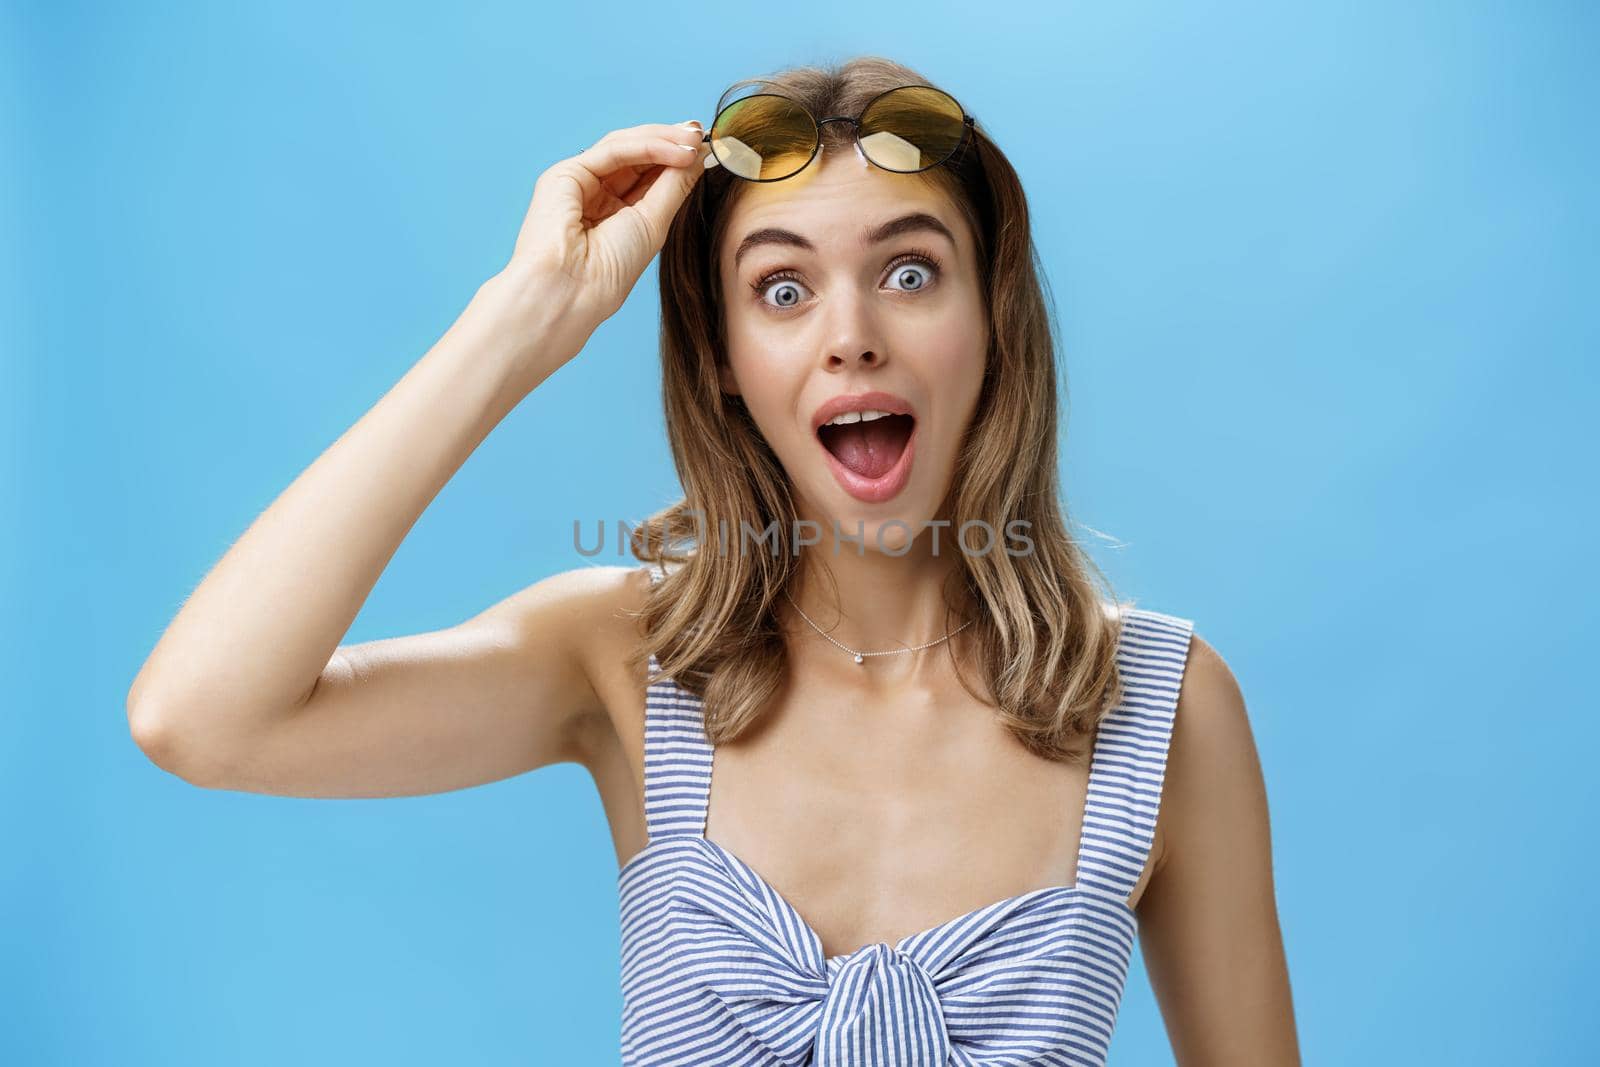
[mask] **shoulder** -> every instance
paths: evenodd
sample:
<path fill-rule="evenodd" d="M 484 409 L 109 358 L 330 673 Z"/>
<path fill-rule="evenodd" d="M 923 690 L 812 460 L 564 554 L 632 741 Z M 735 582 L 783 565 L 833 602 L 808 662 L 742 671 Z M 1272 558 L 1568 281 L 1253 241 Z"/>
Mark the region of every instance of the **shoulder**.
<path fill-rule="evenodd" d="M 1215 647 L 1197 632 L 1190 636 L 1174 722 L 1171 759 L 1177 760 L 1180 767 L 1200 757 L 1213 758 L 1226 756 L 1235 761 L 1244 754 L 1243 749 L 1250 741 L 1248 717 L 1241 688 L 1231 668 Z"/>
<path fill-rule="evenodd" d="M 639 716 L 646 679 L 646 663 L 634 659 L 644 637 L 640 615 L 649 598 L 653 581 L 651 569 L 643 564 L 583 566 L 552 575 L 523 590 L 529 621 L 529 631 L 558 632 L 570 659 L 583 671 L 595 702 L 579 727 L 585 754 L 617 733 L 628 733 Z"/>
<path fill-rule="evenodd" d="M 1148 645 L 1157 637 L 1166 645 L 1171 673 L 1182 678 L 1177 699 L 1177 709 L 1201 715 L 1214 714 L 1216 707 L 1238 695 L 1238 685 L 1230 667 L 1217 649 L 1199 633 L 1191 620 L 1146 609 L 1136 609 L 1126 613 L 1125 620 L 1137 620 L 1130 630 L 1141 635 L 1141 643 Z"/>
<path fill-rule="evenodd" d="M 529 591 L 543 590 L 542 599 L 559 608 L 570 640 L 588 665 L 607 660 L 609 652 L 630 650 L 643 635 L 637 616 L 646 604 L 652 584 L 650 569 L 641 565 L 602 565 L 580 567 L 553 575 L 532 586 Z"/>
<path fill-rule="evenodd" d="M 629 611 L 636 611 L 646 600 L 651 582 L 648 571 L 642 566 L 587 566 L 557 573 L 534 582 L 512 598 L 521 619 L 530 624 L 563 625 L 569 638 L 582 639 L 615 629 L 623 629 Z"/>
<path fill-rule="evenodd" d="M 644 636 L 638 615 L 647 602 L 652 581 L 649 570 L 643 566 L 581 566 L 542 578 L 509 598 L 504 604 L 515 632 L 513 640 L 524 649 L 559 647 L 563 660 L 582 670 L 602 701 L 616 687 L 617 675 Z M 645 667 L 640 663 L 638 673 L 642 682 Z"/>
<path fill-rule="evenodd" d="M 1173 709 L 1173 746 L 1177 743 L 1179 731 L 1207 733 L 1243 719 L 1244 711 L 1241 692 L 1233 673 L 1219 652 L 1195 630 L 1192 620 L 1144 608 L 1123 608 L 1120 641 L 1123 665 L 1166 692 L 1167 706 Z M 1173 685 L 1178 689 L 1174 700 Z"/>
<path fill-rule="evenodd" d="M 1266 802 L 1261 770 L 1244 697 L 1236 676 L 1218 650 L 1196 632 L 1190 636 L 1174 718 L 1159 816 L 1163 858 L 1173 847 L 1198 834 L 1209 836 L 1243 828 L 1253 821 L 1248 816 L 1264 816 Z"/>

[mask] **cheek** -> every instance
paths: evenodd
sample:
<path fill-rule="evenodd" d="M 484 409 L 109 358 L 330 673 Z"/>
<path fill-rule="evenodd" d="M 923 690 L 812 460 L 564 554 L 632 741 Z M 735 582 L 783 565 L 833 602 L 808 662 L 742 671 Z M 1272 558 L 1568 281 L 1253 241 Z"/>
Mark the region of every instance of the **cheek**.
<path fill-rule="evenodd" d="M 981 382 L 989 344 L 989 332 L 984 312 L 981 306 L 974 310 L 964 307 L 958 312 L 919 326 L 916 337 L 911 341 L 918 363 L 927 370 L 930 382 L 965 387 Z"/>
<path fill-rule="evenodd" d="M 950 428 L 965 427 L 973 414 L 982 388 L 990 339 L 986 318 L 981 306 L 974 312 L 969 312 L 944 322 L 940 331 L 924 335 L 920 341 L 921 356 L 918 360 L 921 374 L 930 388 L 935 405 L 941 412 L 940 425 Z M 961 435 L 957 431 L 945 440 L 953 448 Z"/>
<path fill-rule="evenodd" d="M 792 422 L 797 397 L 804 384 L 804 360 L 768 341 L 730 336 L 729 365 L 746 408 L 769 443 L 778 445 Z"/>

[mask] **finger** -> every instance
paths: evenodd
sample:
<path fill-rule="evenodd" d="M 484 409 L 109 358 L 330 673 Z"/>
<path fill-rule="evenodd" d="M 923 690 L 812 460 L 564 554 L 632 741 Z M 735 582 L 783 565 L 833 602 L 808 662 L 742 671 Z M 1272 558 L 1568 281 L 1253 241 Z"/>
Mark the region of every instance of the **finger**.
<path fill-rule="evenodd" d="M 601 215 L 609 215 L 617 206 L 637 204 L 661 174 L 675 170 L 695 166 L 702 153 L 697 151 L 684 154 L 683 160 L 673 159 L 670 164 L 652 164 L 627 168 L 622 172 L 608 176 L 599 182 L 599 194 L 585 207 L 590 208 L 603 201 L 606 207 Z"/>
<path fill-rule="evenodd" d="M 693 155 L 684 154 L 690 161 L 690 165 L 663 169 L 638 201 L 636 207 L 647 221 L 655 247 L 659 249 L 664 240 L 671 221 L 696 181 L 705 170 L 700 161 L 709 150 L 708 146 L 700 146 Z"/>
<path fill-rule="evenodd" d="M 639 141 L 654 137 L 660 137 L 680 143 L 694 145 L 704 140 L 705 135 L 696 119 L 677 124 L 649 124 L 609 131 L 585 151 L 623 141 Z"/>
<path fill-rule="evenodd" d="M 621 195 L 612 191 L 613 182 L 608 179 L 600 182 L 592 196 L 585 199 L 584 217 L 593 222 L 602 221 L 626 207 L 636 207 L 662 175 L 671 173 L 677 168 L 660 165 L 639 166 L 630 176 L 629 187 Z M 685 168 L 693 165 L 691 155 L 691 162 L 683 164 Z"/>
<path fill-rule="evenodd" d="M 586 209 L 585 218 L 595 223 L 603 221 L 621 210 L 631 205 L 631 201 L 617 196 L 602 188 L 594 206 Z"/>
<path fill-rule="evenodd" d="M 619 176 L 631 187 L 627 172 L 637 176 L 642 168 L 654 165 L 680 166 L 688 160 L 699 161 L 700 133 L 686 128 L 677 128 L 671 135 L 609 136 L 572 158 L 601 181 Z M 616 185 L 607 183 L 613 192 L 618 192 Z"/>
<path fill-rule="evenodd" d="M 649 166 L 636 166 L 625 168 L 613 175 L 609 175 L 602 180 L 602 184 L 608 192 L 617 197 L 625 197 L 629 192 L 637 187 L 643 175 L 653 168 L 653 164 Z"/>
<path fill-rule="evenodd" d="M 638 181 L 620 200 L 628 206 L 636 206 L 644 197 L 656 181 L 660 179 L 661 175 L 671 173 L 671 168 L 663 167 L 653 167 L 646 173 L 641 175 Z"/>
<path fill-rule="evenodd" d="M 570 210 L 564 204 L 573 203 L 572 221 L 585 220 L 592 222 L 607 218 L 628 204 L 613 191 L 612 175 L 598 176 L 574 157 L 558 162 L 542 175 L 540 181 L 553 187 L 557 183 L 570 182 L 576 195 L 541 197 L 538 182 L 528 216 L 544 225 L 553 225 L 567 219 Z M 630 167 L 631 182 L 621 183 L 637 189 L 638 175 Z M 665 169 L 660 165 L 648 164 L 640 168 L 645 171 Z"/>
<path fill-rule="evenodd" d="M 703 130 L 699 125 L 697 120 L 690 120 L 686 122 L 673 124 L 658 123 L 644 124 L 612 131 L 600 140 L 610 137 L 633 135 L 664 136 L 674 138 L 688 130 L 694 130 L 696 140 L 703 134 Z"/>
<path fill-rule="evenodd" d="M 678 146 L 687 143 L 693 147 L 702 135 L 692 127 L 653 124 L 642 135 L 632 130 L 611 131 L 589 149 L 554 164 L 540 176 L 526 221 L 535 228 L 568 226 L 585 218 L 608 217 L 644 194 L 639 185 L 641 176 L 666 169 L 675 169 L 699 158 L 700 154 Z M 541 183 L 552 189 L 570 181 L 576 196 L 538 195 Z M 619 187 L 635 194 L 626 201 L 614 191 Z M 570 213 L 564 205 L 575 200 L 577 211 Z"/>
<path fill-rule="evenodd" d="M 643 183 L 647 182 L 650 176 L 660 171 L 663 167 L 658 164 L 643 164 L 624 168 L 615 174 L 606 176 L 601 182 L 613 196 L 622 197 L 632 195 L 635 199 L 643 193 Z"/>
<path fill-rule="evenodd" d="M 681 144 L 698 145 L 704 135 L 697 121 L 691 120 L 680 124 L 648 124 L 609 133 L 602 140 L 615 140 L 621 136 L 660 136 Z M 616 197 L 625 197 L 632 191 L 637 190 L 633 200 L 644 192 L 639 186 L 640 179 L 659 164 L 638 164 L 623 168 L 612 174 L 606 175 L 602 180 L 607 189 Z"/>

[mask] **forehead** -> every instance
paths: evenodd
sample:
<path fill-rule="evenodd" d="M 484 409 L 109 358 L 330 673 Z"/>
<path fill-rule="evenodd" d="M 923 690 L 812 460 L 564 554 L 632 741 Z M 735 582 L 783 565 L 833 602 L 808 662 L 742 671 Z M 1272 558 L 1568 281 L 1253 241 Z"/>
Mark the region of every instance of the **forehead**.
<path fill-rule="evenodd" d="M 776 247 L 799 251 L 793 243 L 759 240 L 777 230 L 789 231 L 808 240 L 820 252 L 845 252 L 863 247 L 863 232 L 904 216 L 927 215 L 947 229 L 959 250 L 966 240 L 961 214 L 942 191 L 919 175 L 895 173 L 863 162 L 851 147 L 836 148 L 830 144 L 798 175 L 771 183 L 743 183 L 727 218 L 718 257 L 724 270 L 736 270 L 735 258 L 743 246 L 745 263 Z M 933 231 L 918 230 L 918 236 L 937 241 Z"/>

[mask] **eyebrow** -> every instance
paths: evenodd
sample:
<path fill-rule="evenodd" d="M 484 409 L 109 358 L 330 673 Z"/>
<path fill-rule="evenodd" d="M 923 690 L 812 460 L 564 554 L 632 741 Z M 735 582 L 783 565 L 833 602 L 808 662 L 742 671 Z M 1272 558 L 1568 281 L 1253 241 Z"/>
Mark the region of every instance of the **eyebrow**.
<path fill-rule="evenodd" d="M 954 247 L 957 243 L 950 229 L 936 217 L 926 212 L 911 212 L 867 229 L 862 235 L 863 244 L 870 245 L 879 243 L 913 232 L 932 232 L 944 236 Z M 815 253 L 816 247 L 809 239 L 793 231 L 776 227 L 767 227 L 752 231 L 741 240 L 735 253 L 734 264 L 736 269 L 744 256 L 755 248 L 765 245 L 776 245 L 793 247 Z"/>

